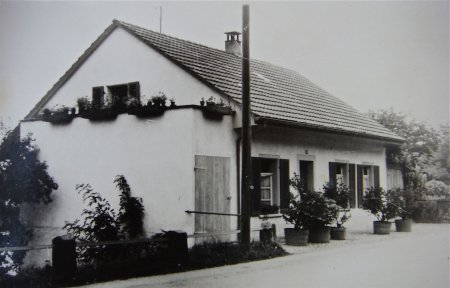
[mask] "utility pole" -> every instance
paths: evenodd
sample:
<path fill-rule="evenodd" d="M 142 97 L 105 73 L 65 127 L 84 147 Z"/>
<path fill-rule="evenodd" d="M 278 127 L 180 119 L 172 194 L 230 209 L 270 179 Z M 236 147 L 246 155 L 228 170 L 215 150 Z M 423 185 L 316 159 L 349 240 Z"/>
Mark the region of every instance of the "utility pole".
<path fill-rule="evenodd" d="M 248 249 L 250 245 L 250 218 L 252 185 L 251 180 L 251 134 L 250 111 L 250 75 L 249 34 L 250 30 L 249 21 L 249 5 L 243 5 L 243 22 L 242 27 L 243 39 L 242 78 L 242 174 L 241 193 L 242 197 L 241 208 L 241 236 L 240 240 L 243 247 Z"/>

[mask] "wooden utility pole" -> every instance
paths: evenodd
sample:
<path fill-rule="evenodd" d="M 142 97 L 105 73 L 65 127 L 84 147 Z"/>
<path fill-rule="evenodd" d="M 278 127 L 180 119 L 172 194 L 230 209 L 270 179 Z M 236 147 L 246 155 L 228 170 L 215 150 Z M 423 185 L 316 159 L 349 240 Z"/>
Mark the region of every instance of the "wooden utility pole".
<path fill-rule="evenodd" d="M 252 185 L 251 180 L 251 134 L 250 111 L 250 75 L 249 34 L 250 30 L 249 21 L 249 5 L 243 5 L 243 24 L 242 28 L 243 36 L 243 46 L 242 50 L 243 54 L 242 63 L 242 178 L 241 193 L 242 197 L 241 208 L 241 245 L 246 248 L 249 248 L 250 242 L 250 218 Z"/>

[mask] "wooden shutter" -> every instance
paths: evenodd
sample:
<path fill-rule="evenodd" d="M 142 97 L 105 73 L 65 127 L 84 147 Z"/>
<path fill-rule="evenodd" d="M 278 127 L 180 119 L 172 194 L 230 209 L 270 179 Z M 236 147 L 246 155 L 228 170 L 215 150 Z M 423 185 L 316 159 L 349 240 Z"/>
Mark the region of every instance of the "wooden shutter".
<path fill-rule="evenodd" d="M 357 165 L 357 188 L 358 204 L 358 208 L 362 208 L 363 198 L 363 166 L 359 165 Z"/>
<path fill-rule="evenodd" d="M 280 159 L 280 209 L 285 209 L 289 207 L 290 196 L 289 181 L 290 177 L 289 170 L 289 160 L 287 159 Z"/>
<path fill-rule="evenodd" d="M 374 186 L 375 188 L 380 187 L 380 175 L 379 166 L 373 166 L 374 172 Z"/>
<path fill-rule="evenodd" d="M 332 162 L 329 162 L 329 183 L 334 186 L 336 183 L 336 163 Z"/>
<path fill-rule="evenodd" d="M 134 98 L 140 102 L 140 86 L 139 82 L 131 82 L 133 83 L 128 83 L 128 95 L 130 98 Z"/>
<path fill-rule="evenodd" d="M 349 181 L 348 185 L 349 191 L 349 198 L 350 206 L 351 208 L 355 208 L 356 204 L 355 201 L 356 197 L 356 193 L 355 172 L 355 164 L 350 164 L 348 165 L 349 173 Z"/>
<path fill-rule="evenodd" d="M 230 158 L 226 157 L 217 157 L 196 155 L 195 158 L 195 211 L 222 213 L 230 213 L 230 202 L 229 198 L 230 192 Z M 195 214 L 195 232 L 200 233 L 211 233 L 219 231 L 230 231 L 230 216 L 200 214 Z"/>
<path fill-rule="evenodd" d="M 95 109 L 101 109 L 103 105 L 103 103 L 104 87 L 102 86 L 98 87 L 93 87 L 92 94 L 92 107 Z"/>
<path fill-rule="evenodd" d="M 252 157 L 252 184 L 254 188 L 251 191 L 251 195 L 252 199 L 251 201 L 252 205 L 251 214 L 253 216 L 259 216 L 260 214 L 261 191 L 260 186 L 261 188 L 261 160 L 260 158 Z"/>

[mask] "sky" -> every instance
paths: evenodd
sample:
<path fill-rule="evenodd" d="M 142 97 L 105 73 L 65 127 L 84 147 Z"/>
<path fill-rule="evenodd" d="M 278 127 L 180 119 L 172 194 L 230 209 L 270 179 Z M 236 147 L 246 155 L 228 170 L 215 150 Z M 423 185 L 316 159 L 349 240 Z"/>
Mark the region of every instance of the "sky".
<path fill-rule="evenodd" d="M 160 27 L 160 9 L 162 9 L 161 30 L 165 34 L 224 50 L 225 31 L 242 31 L 242 4 L 250 4 L 250 58 L 262 60 L 295 70 L 332 94 L 364 113 L 370 110 L 393 109 L 436 127 L 449 122 L 449 2 L 367 1 L 338 1 L 316 2 L 297 1 L 283 2 L 190 2 L 108 1 L 58 2 L 12 2 L 0 0 L 0 120 L 11 127 L 26 115 L 94 40 L 116 19 L 158 31 Z"/>

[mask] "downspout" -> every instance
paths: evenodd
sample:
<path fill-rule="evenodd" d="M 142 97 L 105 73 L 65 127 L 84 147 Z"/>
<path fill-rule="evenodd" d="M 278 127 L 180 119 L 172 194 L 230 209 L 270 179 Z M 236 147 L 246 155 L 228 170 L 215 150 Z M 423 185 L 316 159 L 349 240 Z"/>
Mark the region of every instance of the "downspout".
<path fill-rule="evenodd" d="M 243 137 L 239 136 L 236 141 L 236 174 L 237 184 L 236 182 L 237 188 L 237 214 L 241 215 L 241 203 L 240 176 L 240 153 L 241 155 L 240 147 L 242 138 Z M 237 217 L 238 223 L 237 228 L 238 226 L 238 230 L 240 229 L 241 225 L 240 217 Z"/>

